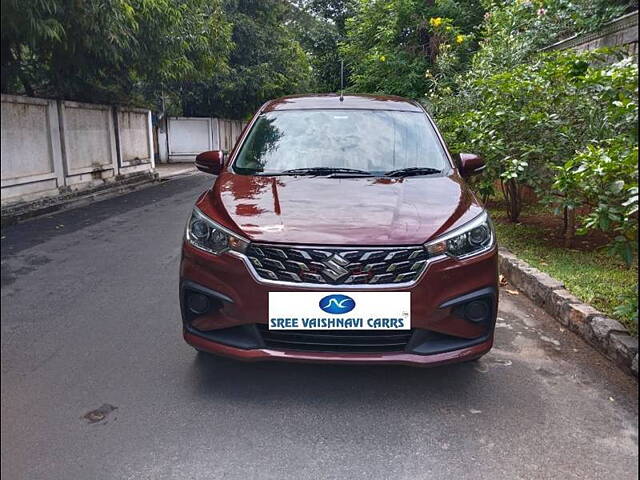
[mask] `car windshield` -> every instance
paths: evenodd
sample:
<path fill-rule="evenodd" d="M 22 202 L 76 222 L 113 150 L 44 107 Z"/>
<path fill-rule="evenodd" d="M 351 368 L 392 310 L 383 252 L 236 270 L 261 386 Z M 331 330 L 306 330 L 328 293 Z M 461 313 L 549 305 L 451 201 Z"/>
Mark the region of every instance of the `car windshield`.
<path fill-rule="evenodd" d="M 369 110 L 292 110 L 263 113 L 255 122 L 236 159 L 233 168 L 236 173 L 271 175 L 287 173 L 294 174 L 328 174 L 335 168 L 351 174 L 366 173 L 378 174 L 410 168 L 424 169 L 423 174 L 431 174 L 448 170 L 448 163 L 442 146 L 427 116 L 420 112 Z"/>

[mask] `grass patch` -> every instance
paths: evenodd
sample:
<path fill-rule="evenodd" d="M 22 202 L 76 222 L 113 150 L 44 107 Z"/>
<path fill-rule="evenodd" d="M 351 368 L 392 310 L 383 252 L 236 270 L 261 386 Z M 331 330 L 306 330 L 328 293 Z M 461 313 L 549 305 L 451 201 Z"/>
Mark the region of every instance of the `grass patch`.
<path fill-rule="evenodd" d="M 624 262 L 612 256 L 601 247 L 584 247 L 589 242 L 577 240 L 584 248 L 565 249 L 560 239 L 557 225 L 545 226 L 543 222 L 527 222 L 527 215 L 522 215 L 523 222 L 516 224 L 507 221 L 502 211 L 492 207 L 491 212 L 496 228 L 498 242 L 531 265 L 549 274 L 564 283 L 567 289 L 582 300 L 623 323 L 633 335 L 637 337 L 637 320 L 633 318 L 637 314 L 638 282 L 638 267 L 637 260 L 631 268 L 627 267 Z M 624 310 L 616 308 L 623 303 L 624 296 L 637 306 L 629 307 Z"/>

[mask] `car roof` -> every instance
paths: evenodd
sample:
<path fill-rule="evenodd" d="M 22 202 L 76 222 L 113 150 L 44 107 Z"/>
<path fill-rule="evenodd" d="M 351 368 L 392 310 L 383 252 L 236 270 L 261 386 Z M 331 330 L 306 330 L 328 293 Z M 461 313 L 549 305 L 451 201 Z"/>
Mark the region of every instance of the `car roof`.
<path fill-rule="evenodd" d="M 296 95 L 283 97 L 267 102 L 262 109 L 263 112 L 286 110 L 327 109 L 352 109 L 375 110 L 390 110 L 416 112 L 423 112 L 422 108 L 414 101 L 402 97 L 381 95 L 344 95 L 341 102 L 339 94 L 315 94 L 311 95 Z"/>

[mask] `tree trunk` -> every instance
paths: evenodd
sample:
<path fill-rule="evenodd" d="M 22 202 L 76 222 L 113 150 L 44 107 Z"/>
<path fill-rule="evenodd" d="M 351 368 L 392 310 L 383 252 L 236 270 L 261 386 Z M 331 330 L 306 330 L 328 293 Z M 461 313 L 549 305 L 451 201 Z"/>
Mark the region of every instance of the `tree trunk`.
<path fill-rule="evenodd" d="M 566 207 L 565 213 L 566 219 L 566 226 L 564 234 L 564 248 L 571 248 L 575 234 L 575 209 L 571 207 Z"/>
<path fill-rule="evenodd" d="M 514 223 L 518 221 L 522 207 L 521 188 L 517 181 L 513 179 L 510 179 L 505 182 L 501 182 L 502 189 L 507 205 L 507 213 L 510 221 Z"/>

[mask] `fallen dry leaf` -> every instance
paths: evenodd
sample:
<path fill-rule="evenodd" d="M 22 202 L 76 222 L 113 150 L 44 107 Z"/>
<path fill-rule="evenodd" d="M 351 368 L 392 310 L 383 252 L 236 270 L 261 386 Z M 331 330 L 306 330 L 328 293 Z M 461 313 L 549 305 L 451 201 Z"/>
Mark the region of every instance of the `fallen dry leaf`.
<path fill-rule="evenodd" d="M 499 284 L 500 286 L 504 286 L 508 284 L 508 282 L 504 276 L 505 275 L 500 274 L 499 277 Z"/>
<path fill-rule="evenodd" d="M 513 295 L 519 295 L 519 292 L 516 290 L 506 289 L 506 292 Z"/>

